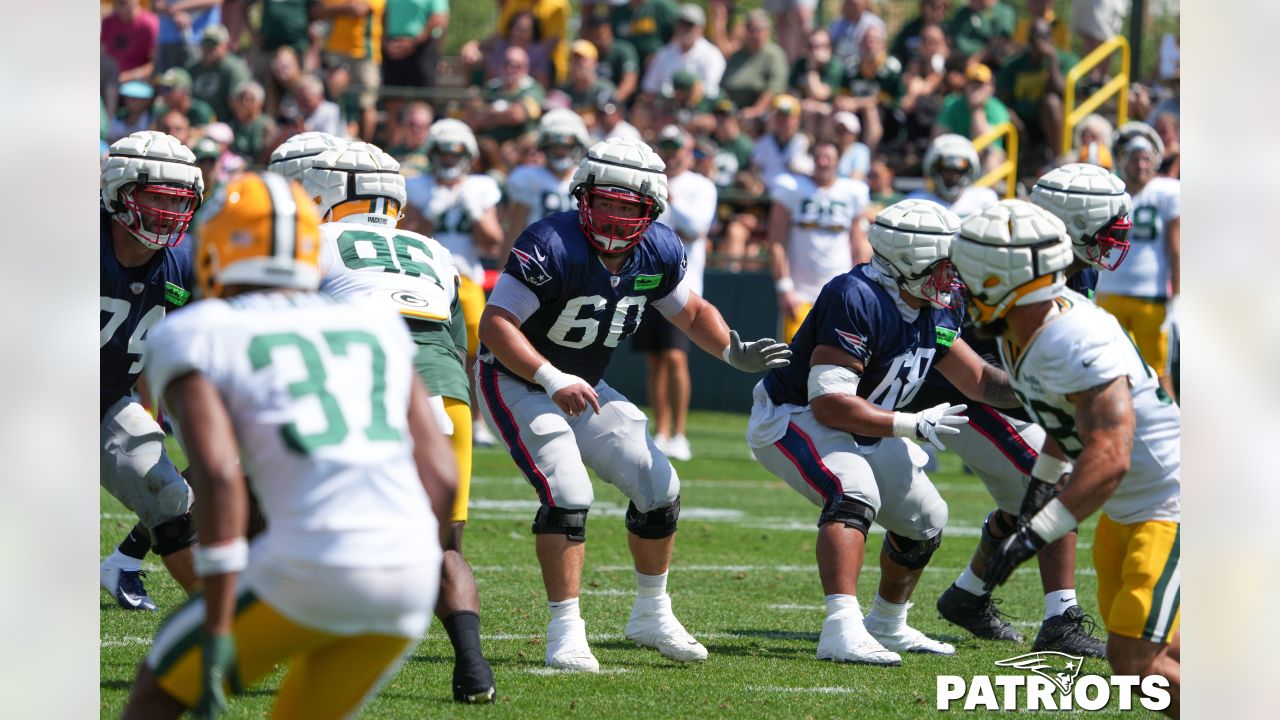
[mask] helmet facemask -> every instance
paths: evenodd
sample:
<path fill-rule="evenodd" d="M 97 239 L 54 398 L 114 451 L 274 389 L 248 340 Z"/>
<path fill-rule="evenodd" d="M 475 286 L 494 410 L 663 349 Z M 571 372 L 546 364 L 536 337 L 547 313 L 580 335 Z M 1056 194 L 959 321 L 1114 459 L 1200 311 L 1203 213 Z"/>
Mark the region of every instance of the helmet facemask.
<path fill-rule="evenodd" d="M 548 169 L 559 175 L 563 175 L 578 165 L 584 156 L 585 150 L 580 144 L 570 138 L 558 137 L 551 137 L 540 148 L 544 155 Z"/>
<path fill-rule="evenodd" d="M 890 268 L 890 274 L 901 288 L 914 297 L 924 300 L 937 307 L 947 309 L 958 307 L 964 287 L 952 263 L 946 258 L 941 259 L 927 267 L 917 274 L 909 275 L 882 257 L 878 257 L 878 266 Z"/>
<path fill-rule="evenodd" d="M 625 252 L 638 244 L 658 214 L 654 199 L 648 196 L 637 194 L 627 189 L 589 185 L 580 192 L 578 198 L 580 225 L 592 244 L 602 253 L 615 254 Z M 593 208 L 593 204 L 600 199 L 617 203 L 624 203 L 636 206 L 640 212 L 636 218 L 612 214 Z"/>
<path fill-rule="evenodd" d="M 955 201 L 972 182 L 974 169 L 970 164 L 969 159 L 955 156 L 942 156 L 927 170 L 935 186 L 935 192 L 944 199 L 950 201 Z"/>
<path fill-rule="evenodd" d="M 1077 254 L 1093 266 L 1110 271 L 1114 270 L 1121 265 L 1130 249 L 1130 243 L 1127 238 L 1128 231 L 1132 229 L 1132 223 L 1126 214 L 1121 214 L 1111 219 L 1091 237 L 1083 239 L 1082 243 L 1076 245 Z"/>
<path fill-rule="evenodd" d="M 431 171 L 439 180 L 453 180 L 464 176 L 470 171 L 471 159 L 464 144 L 459 143 L 437 143 L 431 150 L 429 154 Z"/>
<path fill-rule="evenodd" d="M 128 185 L 121 189 L 119 199 L 124 209 L 116 214 L 117 220 L 137 239 L 150 249 L 160 249 L 179 245 L 200 201 L 195 189 L 185 185 L 150 183 L 141 182 Z"/>

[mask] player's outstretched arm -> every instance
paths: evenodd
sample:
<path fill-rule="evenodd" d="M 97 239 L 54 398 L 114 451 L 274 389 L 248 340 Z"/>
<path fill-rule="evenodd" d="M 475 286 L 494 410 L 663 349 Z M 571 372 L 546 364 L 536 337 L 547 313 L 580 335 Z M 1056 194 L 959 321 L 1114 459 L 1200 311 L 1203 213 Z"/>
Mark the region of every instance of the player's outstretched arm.
<path fill-rule="evenodd" d="M 457 486 L 457 469 L 456 460 L 450 445 L 438 426 L 430 407 L 429 393 L 420 378 L 414 372 L 408 416 L 409 430 L 414 442 L 414 458 L 421 482 L 429 498 L 440 529 L 441 543 L 445 544 L 446 534 L 452 535 L 450 517 Z"/>
<path fill-rule="evenodd" d="M 479 336 L 482 343 L 507 369 L 527 380 L 541 385 L 546 392 L 562 411 L 571 416 L 579 415 L 590 406 L 597 414 L 600 410 L 598 398 L 593 388 L 581 378 L 559 370 L 544 356 L 535 349 L 521 329 L 521 322 L 515 314 L 491 302 L 484 310 L 479 325 Z"/>
<path fill-rule="evenodd" d="M 998 408 L 1017 408 L 1020 403 L 1013 391 L 1006 372 L 986 362 L 962 339 L 957 339 L 953 343 L 948 353 L 935 363 L 936 367 L 954 386 L 971 399 Z"/>
<path fill-rule="evenodd" d="M 789 365 L 791 352 L 787 345 L 768 338 L 750 342 L 743 342 L 734 331 L 730 331 L 718 309 L 696 293 L 690 291 L 684 307 L 668 319 L 706 352 L 721 359 L 742 372 L 755 373 Z"/>
<path fill-rule="evenodd" d="M 185 449 L 191 466 L 187 476 L 194 493 L 193 513 L 200 543 L 195 550 L 195 571 L 202 579 L 206 609 L 205 632 L 202 638 L 201 694 L 193 711 L 196 717 L 214 718 L 228 707 L 222 684 L 228 682 L 234 694 L 241 691 L 234 640 L 231 631 L 234 614 L 236 578 L 248 563 L 248 546 L 245 538 L 248 513 L 248 496 L 239 462 L 239 453 L 231 418 L 215 386 L 197 372 L 188 372 L 159 389 L 171 415 L 184 430 Z"/>

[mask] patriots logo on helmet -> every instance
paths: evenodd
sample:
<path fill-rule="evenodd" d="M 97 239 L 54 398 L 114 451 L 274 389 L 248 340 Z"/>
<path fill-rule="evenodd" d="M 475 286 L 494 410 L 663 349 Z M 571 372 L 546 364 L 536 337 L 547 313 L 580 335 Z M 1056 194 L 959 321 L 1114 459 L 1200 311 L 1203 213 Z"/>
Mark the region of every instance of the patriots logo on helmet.
<path fill-rule="evenodd" d="M 532 255 L 517 248 L 512 248 L 512 252 L 519 264 L 521 272 L 526 282 L 534 286 L 539 286 L 550 281 L 551 277 L 540 260 L 545 260 L 545 257 L 536 258 Z M 541 257 L 541 252 L 535 249 Z"/>
<path fill-rule="evenodd" d="M 1035 673 L 1053 682 L 1065 696 L 1070 694 L 1083 662 L 1083 658 L 1055 651 L 1040 651 L 1002 660 L 996 661 L 996 666 L 1011 667 Z"/>
<path fill-rule="evenodd" d="M 861 356 L 866 350 L 866 343 L 865 338 L 855 334 L 836 329 L 836 332 L 839 337 L 841 342 L 850 353 Z"/>

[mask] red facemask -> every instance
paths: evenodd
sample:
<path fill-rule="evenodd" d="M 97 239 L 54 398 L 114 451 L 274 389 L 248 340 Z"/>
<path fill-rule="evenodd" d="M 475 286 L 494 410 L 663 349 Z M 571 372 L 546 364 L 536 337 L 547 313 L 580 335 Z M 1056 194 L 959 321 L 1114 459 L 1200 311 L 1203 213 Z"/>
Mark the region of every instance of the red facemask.
<path fill-rule="evenodd" d="M 181 243 L 198 203 L 194 188 L 183 186 L 150 184 L 142 186 L 131 186 L 121 193 L 123 203 L 130 215 L 125 225 L 131 233 L 148 243 L 164 247 L 174 247 Z M 139 201 L 139 195 L 161 196 L 178 198 L 177 209 L 164 209 Z"/>
<path fill-rule="evenodd" d="M 1118 216 L 1093 235 L 1093 241 L 1086 249 L 1086 255 L 1091 262 L 1108 271 L 1114 270 L 1123 262 L 1130 248 L 1130 243 L 1127 239 L 1127 233 L 1132 227 L 1132 223 L 1127 216 Z"/>
<path fill-rule="evenodd" d="M 581 227 L 593 245 L 603 253 L 614 254 L 625 252 L 638 244 L 654 219 L 655 202 L 651 197 L 638 195 L 630 191 L 591 186 L 583 193 L 578 202 Z M 592 209 L 592 201 L 597 198 L 601 198 L 638 204 L 642 210 L 640 217 L 626 218 Z"/>
<path fill-rule="evenodd" d="M 921 287 L 921 292 L 924 298 L 934 305 L 941 308 L 955 308 L 959 306 L 964 286 L 950 261 L 944 260 L 934 265 L 928 277 Z"/>

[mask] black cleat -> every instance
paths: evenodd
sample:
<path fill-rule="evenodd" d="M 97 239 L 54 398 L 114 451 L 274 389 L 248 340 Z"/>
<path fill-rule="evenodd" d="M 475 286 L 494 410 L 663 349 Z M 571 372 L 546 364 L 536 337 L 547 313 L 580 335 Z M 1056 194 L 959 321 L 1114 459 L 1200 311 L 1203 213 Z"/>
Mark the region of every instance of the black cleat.
<path fill-rule="evenodd" d="M 478 652 L 455 660 L 453 679 L 454 701 L 471 704 L 492 703 L 497 695 L 492 671 L 488 663 Z"/>
<path fill-rule="evenodd" d="M 1096 623 L 1078 606 L 1073 606 L 1061 615 L 1050 618 L 1043 622 L 1033 645 L 1034 651 L 1051 650 L 1073 655 L 1100 658 L 1106 658 L 1106 643 L 1092 635 L 1091 631 Z"/>
<path fill-rule="evenodd" d="M 939 614 L 946 620 L 967 630 L 980 639 L 1016 642 L 1023 642 L 1023 636 L 1001 617 L 1001 612 L 994 606 L 1000 601 L 991 599 L 990 594 L 976 596 L 952 584 L 939 598 L 936 604 Z"/>

